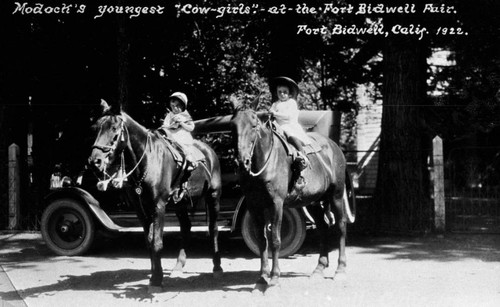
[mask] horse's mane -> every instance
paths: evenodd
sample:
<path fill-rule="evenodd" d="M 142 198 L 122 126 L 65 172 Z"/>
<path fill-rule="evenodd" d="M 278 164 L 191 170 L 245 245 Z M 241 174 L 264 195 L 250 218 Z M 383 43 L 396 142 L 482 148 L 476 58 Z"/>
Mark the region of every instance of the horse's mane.
<path fill-rule="evenodd" d="M 236 113 L 241 112 L 250 112 L 256 114 L 258 121 L 260 121 L 261 124 L 267 123 L 268 122 L 270 118 L 268 112 L 262 111 L 257 111 L 249 106 L 243 104 L 239 106 L 234 109 L 238 112 L 235 112 L 232 117 L 233 120 L 236 116 Z"/>

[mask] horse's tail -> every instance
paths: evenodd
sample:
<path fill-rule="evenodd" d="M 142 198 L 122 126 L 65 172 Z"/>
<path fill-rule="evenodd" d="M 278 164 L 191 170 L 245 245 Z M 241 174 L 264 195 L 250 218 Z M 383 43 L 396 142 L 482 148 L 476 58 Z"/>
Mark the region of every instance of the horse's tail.
<path fill-rule="evenodd" d="M 356 202 L 354 188 L 352 181 L 352 179 L 348 171 L 346 169 L 345 173 L 346 173 L 344 189 L 344 195 L 343 199 L 344 211 L 346 214 L 348 224 L 349 223 L 354 223 L 356 216 Z"/>
<path fill-rule="evenodd" d="M 204 160 L 200 163 L 203 169 L 207 175 L 208 180 L 211 182 L 215 175 L 219 179 L 221 175 L 220 172 L 220 163 L 217 155 L 213 149 L 206 143 L 199 140 L 195 140 L 194 145 L 204 156 Z"/>
<path fill-rule="evenodd" d="M 208 169 L 208 166 L 206 165 L 206 161 L 204 161 L 200 163 L 203 168 L 207 174 L 207 175 L 209 179 L 210 182 L 212 178 L 212 171 Z"/>

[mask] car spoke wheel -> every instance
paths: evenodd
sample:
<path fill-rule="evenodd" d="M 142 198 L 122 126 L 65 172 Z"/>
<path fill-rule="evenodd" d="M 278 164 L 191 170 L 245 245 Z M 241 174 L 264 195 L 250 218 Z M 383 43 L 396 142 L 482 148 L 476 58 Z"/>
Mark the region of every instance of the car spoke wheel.
<path fill-rule="evenodd" d="M 281 236 L 281 242 L 280 257 L 287 257 L 297 252 L 304 242 L 306 235 L 306 225 L 304 216 L 295 208 L 284 208 L 283 213 Z M 249 212 L 247 210 L 243 217 L 241 228 L 241 233 L 246 244 L 251 251 L 257 255 L 259 255 L 259 250 L 256 230 Z M 269 255 L 271 258 L 271 253 L 269 250 Z"/>
<path fill-rule="evenodd" d="M 72 256 L 84 254 L 91 246 L 94 240 L 95 234 L 95 228 L 93 219 L 87 209 L 82 206 L 79 202 L 71 199 L 60 199 L 53 202 L 47 207 L 42 216 L 41 229 L 42 235 L 48 247 L 54 252 L 59 255 L 68 256 Z"/>

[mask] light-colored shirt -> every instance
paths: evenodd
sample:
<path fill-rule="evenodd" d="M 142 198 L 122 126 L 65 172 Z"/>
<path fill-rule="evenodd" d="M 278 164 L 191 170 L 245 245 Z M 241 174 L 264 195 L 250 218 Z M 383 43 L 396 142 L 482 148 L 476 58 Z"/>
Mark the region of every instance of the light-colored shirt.
<path fill-rule="evenodd" d="M 194 140 L 190 132 L 194 130 L 194 123 L 188 111 L 183 111 L 183 112 L 176 114 L 172 112 L 167 113 L 161 128 L 168 130 L 171 134 L 173 139 L 177 142 L 183 145 L 192 145 Z M 178 121 L 174 118 L 180 118 L 180 121 Z M 180 122 L 185 123 L 181 126 Z"/>
<path fill-rule="evenodd" d="M 305 144 L 310 144 L 310 140 L 302 127 L 299 123 L 298 119 L 299 115 L 299 111 L 298 106 L 296 100 L 291 98 L 285 101 L 277 101 L 272 104 L 270 111 L 275 111 L 274 115 L 276 122 L 286 134 L 290 136 L 294 136 L 298 138 Z"/>
<path fill-rule="evenodd" d="M 277 101 L 273 103 L 270 110 L 275 112 L 274 116 L 278 125 L 291 124 L 298 123 L 299 110 L 298 109 L 297 102 L 293 99 L 289 99 L 285 101 Z"/>

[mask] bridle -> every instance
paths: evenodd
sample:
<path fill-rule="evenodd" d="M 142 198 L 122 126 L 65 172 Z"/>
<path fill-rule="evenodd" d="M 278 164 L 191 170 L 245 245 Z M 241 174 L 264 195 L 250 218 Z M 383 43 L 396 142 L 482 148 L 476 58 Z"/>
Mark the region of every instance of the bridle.
<path fill-rule="evenodd" d="M 112 175 L 109 175 L 106 171 L 107 165 L 103 172 L 104 176 L 109 176 L 109 178 L 107 179 L 100 180 L 98 184 L 102 184 L 107 186 L 112 179 L 117 185 L 117 187 L 122 187 L 124 181 L 127 181 L 127 179 L 138 167 L 144 158 L 145 157 L 148 145 L 150 145 L 151 141 L 151 136 L 148 132 L 145 148 L 141 157 L 136 163 L 132 170 L 127 173 L 125 171 L 125 159 L 123 151 L 121 152 L 120 157 L 121 158 L 119 171 Z M 130 143 L 130 134 L 125 124 L 125 119 L 120 114 L 116 117 L 120 119 L 120 132 L 116 136 L 110 145 L 101 145 L 94 143 L 91 149 L 97 149 L 103 152 L 106 158 L 117 150 L 118 145 L 120 140 L 121 142 L 125 142 L 125 133 L 127 138 L 127 143 Z M 139 186 L 144 179 L 146 175 L 146 169 L 143 175 L 139 182 Z M 98 136 L 95 140 L 97 141 L 102 132 L 102 125 L 101 125 Z"/>
<path fill-rule="evenodd" d="M 92 149 L 96 148 L 103 152 L 103 153 L 107 153 L 107 157 L 108 156 L 114 152 L 118 146 L 118 139 L 121 139 L 122 142 L 125 141 L 124 133 L 125 129 L 125 124 L 124 126 L 125 119 L 121 116 L 117 116 L 120 120 L 120 133 L 116 138 L 111 144 L 112 145 L 101 145 L 97 144 L 97 140 L 98 140 L 100 135 L 101 135 L 103 123 L 99 129 L 99 133 L 97 136 L 96 140 L 92 146 Z M 128 130 L 127 133 L 128 135 Z"/>
<path fill-rule="evenodd" d="M 270 157 L 271 157 L 274 145 L 274 137 L 271 130 L 271 140 L 272 142 L 270 147 L 270 151 L 262 168 L 257 172 L 253 172 L 252 169 L 252 160 L 254 153 L 254 151 L 257 141 L 262 138 L 261 133 L 262 129 L 262 125 L 259 119 L 257 119 L 257 125 L 251 129 L 255 131 L 255 137 L 253 141 L 251 143 L 251 148 L 249 158 L 249 163 L 247 167 L 248 172 L 251 176 L 255 177 L 260 175 L 267 167 L 270 161 Z M 270 120 L 269 118 L 264 125 L 266 125 Z"/>

